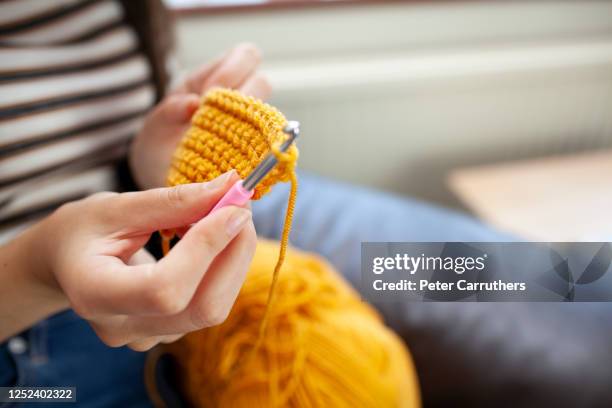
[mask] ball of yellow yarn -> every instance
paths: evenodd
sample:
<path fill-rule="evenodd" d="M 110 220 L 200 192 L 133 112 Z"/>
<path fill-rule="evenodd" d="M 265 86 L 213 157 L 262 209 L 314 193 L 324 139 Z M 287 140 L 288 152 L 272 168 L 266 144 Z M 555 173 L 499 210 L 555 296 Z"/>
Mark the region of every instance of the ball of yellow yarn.
<path fill-rule="evenodd" d="M 345 281 L 321 258 L 294 250 L 289 251 L 277 285 L 278 294 L 270 310 L 268 330 L 262 344 L 253 355 L 249 356 L 258 338 L 260 324 L 266 305 L 278 244 L 262 241 L 258 246 L 252 266 L 239 296 L 227 320 L 221 325 L 190 334 L 166 349 L 177 358 L 184 395 L 194 407 L 415 407 L 419 405 L 418 385 L 412 361 L 401 340 L 383 324 L 378 314 L 358 297 Z"/>

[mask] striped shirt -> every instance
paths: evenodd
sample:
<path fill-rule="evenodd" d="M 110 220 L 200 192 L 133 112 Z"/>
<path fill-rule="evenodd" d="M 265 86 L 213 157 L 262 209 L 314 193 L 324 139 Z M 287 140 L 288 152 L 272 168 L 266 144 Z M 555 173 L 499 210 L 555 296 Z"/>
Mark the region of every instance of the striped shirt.
<path fill-rule="evenodd" d="M 95 192 L 116 189 L 116 162 L 125 157 L 129 140 L 140 127 L 143 115 L 154 103 L 155 95 L 150 66 L 140 49 L 136 32 L 125 23 L 122 6 L 116 0 L 0 0 L 0 245 L 63 203 L 84 197 Z"/>

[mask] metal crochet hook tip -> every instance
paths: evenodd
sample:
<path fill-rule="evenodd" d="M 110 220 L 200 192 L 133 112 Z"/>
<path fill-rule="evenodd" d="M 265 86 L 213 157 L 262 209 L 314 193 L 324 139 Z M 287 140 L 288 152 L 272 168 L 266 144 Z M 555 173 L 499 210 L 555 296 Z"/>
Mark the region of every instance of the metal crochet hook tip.
<path fill-rule="evenodd" d="M 276 155 L 269 153 L 265 158 L 245 179 L 242 185 L 246 190 L 253 190 L 258 183 L 272 170 L 277 163 Z M 300 134 L 300 123 L 296 121 L 288 121 L 283 130 L 289 137 L 281 144 L 279 150 L 285 153 L 291 145 Z"/>

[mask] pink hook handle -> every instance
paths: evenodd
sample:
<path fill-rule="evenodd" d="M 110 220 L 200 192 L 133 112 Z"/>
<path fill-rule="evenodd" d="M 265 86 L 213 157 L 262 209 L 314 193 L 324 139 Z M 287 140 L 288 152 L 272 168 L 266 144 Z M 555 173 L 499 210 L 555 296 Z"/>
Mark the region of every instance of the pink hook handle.
<path fill-rule="evenodd" d="M 219 209 L 230 205 L 241 206 L 245 204 L 250 200 L 254 193 L 254 190 L 248 190 L 244 188 L 242 184 L 242 180 L 239 180 L 232 186 L 212 209 L 209 214 L 211 214 L 215 211 Z"/>

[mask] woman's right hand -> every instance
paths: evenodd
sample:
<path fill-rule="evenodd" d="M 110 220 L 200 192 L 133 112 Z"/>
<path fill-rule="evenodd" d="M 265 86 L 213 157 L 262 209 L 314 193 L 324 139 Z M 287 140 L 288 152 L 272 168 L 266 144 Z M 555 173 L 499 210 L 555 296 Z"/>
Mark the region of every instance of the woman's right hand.
<path fill-rule="evenodd" d="M 136 350 L 144 351 L 158 343 L 171 341 L 188 332 L 221 323 L 228 315 L 244 280 L 256 246 L 256 236 L 249 208 L 227 207 L 205 216 L 238 178 L 232 171 L 210 182 L 119 194 L 115 193 L 101 193 L 63 206 L 24 235 L 35 243 L 30 246 L 40 259 L 34 272 L 36 279 L 59 296 L 63 296 L 78 315 L 88 320 L 102 341 L 113 347 L 127 345 Z M 162 229 L 179 228 L 194 224 L 166 257 L 157 262 L 143 247 L 153 232 Z"/>

